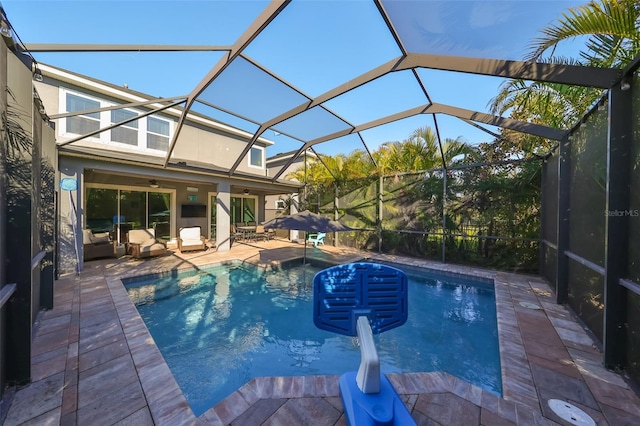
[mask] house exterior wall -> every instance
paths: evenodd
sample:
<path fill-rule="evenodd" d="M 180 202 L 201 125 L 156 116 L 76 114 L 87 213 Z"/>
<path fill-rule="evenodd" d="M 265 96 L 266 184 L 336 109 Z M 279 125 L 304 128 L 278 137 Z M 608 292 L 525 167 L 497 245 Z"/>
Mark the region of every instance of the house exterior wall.
<path fill-rule="evenodd" d="M 55 127 L 54 135 L 57 145 L 59 178 L 74 178 L 78 184 L 78 191 L 58 191 L 58 236 L 57 271 L 62 274 L 83 270 L 83 257 L 82 230 L 88 226 L 85 215 L 87 188 L 117 189 L 146 192 L 162 192 L 171 194 L 170 237 L 178 237 L 180 227 L 199 226 L 206 237 L 215 237 L 218 250 L 228 250 L 230 202 L 232 198 L 255 198 L 256 220 L 261 222 L 271 217 L 264 209 L 269 206 L 266 198 L 283 187 L 282 193 L 288 193 L 291 184 L 271 183 L 267 180 L 265 150 L 272 142 L 260 138 L 239 163 L 236 171 L 240 176 L 229 176 L 227 172 L 246 147 L 252 135 L 194 113 L 187 117 L 172 152 L 170 164 L 163 166 L 167 148 L 173 138 L 182 110 L 175 107 L 148 116 L 161 121 L 163 126 L 154 126 L 147 117 L 140 117 L 124 126 L 90 134 L 91 130 L 105 129 L 124 119 L 141 115 L 167 103 L 123 108 L 111 108 L 118 105 L 155 100 L 153 97 L 128 89 L 45 65 L 39 65 L 45 80 L 33 84 L 48 115 L 54 117 Z M 184 203 L 206 205 L 206 217 L 181 217 L 181 207 Z M 125 241 L 126 230 L 116 226 L 112 232 L 114 239 L 121 243 Z M 69 111 L 95 111 L 70 118 L 56 116 Z M 104 225 L 109 228 L 115 211 L 104 216 Z M 216 230 L 212 229 L 212 212 L 217 213 Z M 150 189 L 151 181 L 157 181 L 160 189 Z M 259 167 L 251 164 L 251 153 L 254 160 L 259 159 Z M 140 226 L 140 220 L 134 220 L 130 226 Z M 146 217 L 144 226 L 150 225 L 151 219 Z M 157 143 L 159 139 L 165 144 L 164 149 Z"/>
<path fill-rule="evenodd" d="M 193 115 L 188 118 L 182 128 L 172 154 L 172 160 L 207 164 L 220 169 L 229 169 L 235 163 L 236 159 L 245 148 L 251 135 L 236 129 Z M 51 116 L 66 112 L 66 94 L 75 95 L 100 103 L 100 107 L 130 103 L 150 99 L 148 96 L 122 88 L 79 76 L 41 64 L 45 78 L 42 82 L 33 82 L 47 112 Z M 140 146 L 136 147 L 121 143 L 113 142 L 110 131 L 106 130 L 99 134 L 74 142 L 72 146 L 94 148 L 114 152 L 141 153 L 164 159 L 166 151 L 147 148 L 142 141 Z M 254 145 L 256 153 L 260 154 L 262 166 L 250 165 L 249 155 L 244 157 L 237 168 L 238 172 L 262 177 L 267 175 L 266 169 L 265 148 L 270 142 L 260 138 Z M 182 111 L 176 108 L 172 108 L 150 116 L 166 120 L 170 125 L 169 141 L 171 141 Z M 59 144 L 76 138 L 80 135 L 66 132 L 67 118 L 56 119 L 56 138 Z M 111 125 L 111 111 L 100 112 L 100 129 Z M 135 121 L 140 138 L 144 138 L 144 133 L 149 131 L 144 117 Z M 150 108 L 140 107 L 126 109 L 139 115 L 147 112 Z M 160 105 L 150 106 L 154 109 Z"/>

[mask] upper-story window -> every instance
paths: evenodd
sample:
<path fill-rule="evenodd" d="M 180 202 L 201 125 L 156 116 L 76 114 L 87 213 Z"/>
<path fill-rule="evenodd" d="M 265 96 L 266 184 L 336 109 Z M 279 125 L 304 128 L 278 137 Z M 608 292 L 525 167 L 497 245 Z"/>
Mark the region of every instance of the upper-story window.
<path fill-rule="evenodd" d="M 260 147 L 252 146 L 249 155 L 249 166 L 256 168 L 263 168 L 264 160 L 263 161 L 264 153 L 264 148 Z"/>
<path fill-rule="evenodd" d="M 130 120 L 143 113 L 134 110 L 126 109 L 117 109 L 98 112 L 91 112 L 69 117 L 60 121 L 60 135 L 72 137 L 89 134 L 102 128 L 106 128 L 118 123 L 129 122 L 86 138 L 88 140 L 109 145 L 135 147 L 139 149 L 166 152 L 173 132 L 173 122 L 154 115 L 141 119 Z M 76 92 L 61 88 L 60 105 L 61 112 L 71 112 L 88 111 L 115 106 L 117 104 Z"/>
<path fill-rule="evenodd" d="M 167 151 L 169 145 L 170 125 L 168 121 L 159 119 L 154 117 L 148 117 L 147 122 L 147 144 L 148 148 Z"/>
<path fill-rule="evenodd" d="M 135 120 L 111 129 L 111 141 L 116 142 L 124 143 L 129 145 L 138 146 L 138 121 Z M 111 110 L 111 123 L 114 124 L 118 123 L 137 117 L 138 114 L 132 111 L 126 110 Z"/>
<path fill-rule="evenodd" d="M 94 112 L 70 117 L 67 118 L 67 133 L 85 134 L 96 131 L 100 128 L 100 112 Z M 68 92 L 66 99 L 66 111 L 69 112 L 92 110 L 100 108 L 100 102 L 69 93 Z"/>

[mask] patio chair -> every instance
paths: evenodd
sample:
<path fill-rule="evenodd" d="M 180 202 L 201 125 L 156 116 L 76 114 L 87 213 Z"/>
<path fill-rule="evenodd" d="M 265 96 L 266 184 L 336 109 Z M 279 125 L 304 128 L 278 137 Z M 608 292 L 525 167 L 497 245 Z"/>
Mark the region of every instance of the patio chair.
<path fill-rule="evenodd" d="M 244 237 L 244 233 L 237 230 L 236 225 L 231 223 L 230 228 L 230 236 L 233 241 L 238 241 L 243 239 Z"/>
<path fill-rule="evenodd" d="M 308 234 L 307 243 L 313 243 L 314 247 L 316 247 L 320 244 L 324 245 L 324 239 L 326 235 L 326 233 L 320 232 L 316 233 Z"/>
<path fill-rule="evenodd" d="M 207 249 L 206 241 L 205 237 L 201 235 L 201 227 L 199 226 L 180 228 L 179 233 L 178 244 L 178 248 L 181 253 L 185 251 L 203 250 Z"/>
<path fill-rule="evenodd" d="M 265 230 L 263 225 L 256 225 L 255 233 L 254 231 L 251 235 L 251 238 L 254 240 L 263 239 L 261 240 L 267 241 L 271 238 L 271 233 Z"/>
<path fill-rule="evenodd" d="M 161 255 L 167 252 L 166 246 L 162 243 L 158 242 L 155 237 L 155 231 L 152 227 L 148 229 L 135 229 L 128 232 L 127 252 L 135 258 L 143 258 Z"/>
<path fill-rule="evenodd" d="M 83 229 L 83 257 L 84 261 L 100 258 L 111 257 L 115 256 L 114 246 L 109 233 L 108 232 L 96 233 L 94 234 L 92 230 L 88 229 Z"/>

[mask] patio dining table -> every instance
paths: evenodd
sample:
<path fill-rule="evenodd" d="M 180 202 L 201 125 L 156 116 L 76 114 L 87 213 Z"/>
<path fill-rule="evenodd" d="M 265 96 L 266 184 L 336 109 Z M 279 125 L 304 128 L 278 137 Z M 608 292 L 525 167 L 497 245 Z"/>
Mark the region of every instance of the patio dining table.
<path fill-rule="evenodd" d="M 249 236 L 256 231 L 256 226 L 236 226 L 237 231 L 242 233 L 243 235 L 243 239 L 248 239 Z"/>

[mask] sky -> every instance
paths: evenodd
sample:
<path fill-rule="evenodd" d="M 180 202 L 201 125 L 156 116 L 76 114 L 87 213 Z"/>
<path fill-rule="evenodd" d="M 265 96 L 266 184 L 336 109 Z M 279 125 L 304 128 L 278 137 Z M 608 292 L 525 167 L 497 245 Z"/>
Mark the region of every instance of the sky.
<path fill-rule="evenodd" d="M 282 83 L 263 78 L 254 72 L 250 63 L 238 64 L 220 84 L 207 90 L 203 98 L 258 121 L 282 112 L 302 98 L 293 89 L 310 97 L 316 96 L 398 56 L 401 52 L 372 2 L 364 0 L 325 1 L 313 0 L 294 0 L 243 52 L 254 62 L 270 70 L 293 86 L 284 92 L 276 87 Z M 15 32 L 24 43 L 175 44 L 229 46 L 246 30 L 268 3 L 264 1 L 176 0 L 105 1 L 95 0 L 2 0 L 2 4 Z M 527 53 L 529 45 L 540 29 L 558 18 L 569 8 L 587 2 L 569 0 L 453 1 L 382 1 L 408 52 L 520 60 Z M 47 53 L 33 52 L 36 60 L 159 97 L 187 95 L 222 57 L 222 52 L 195 52 Z M 356 125 L 407 109 L 428 103 L 411 71 L 403 71 L 390 74 L 328 102 L 325 106 L 351 124 Z M 487 113 L 489 101 L 498 93 L 502 78 L 420 69 L 419 73 L 432 101 Z M 345 125 L 328 114 L 309 115 L 280 125 L 279 132 L 269 131 L 263 135 L 277 144 L 266 152 L 268 156 L 300 147 L 300 143 L 287 137 L 286 133 L 312 138 Z M 362 132 L 362 136 L 372 151 L 385 142 L 406 139 L 416 128 L 435 125 L 430 115 L 421 115 Z M 459 137 L 473 144 L 492 140 L 491 136 L 456 118 L 438 115 L 437 124 L 443 139 Z M 363 147 L 358 137 L 354 135 L 317 145 L 317 151 L 328 155 Z M 249 131 L 257 129 L 256 124 L 201 107 L 216 118 Z M 565 42 L 567 53 L 577 47 Z"/>

